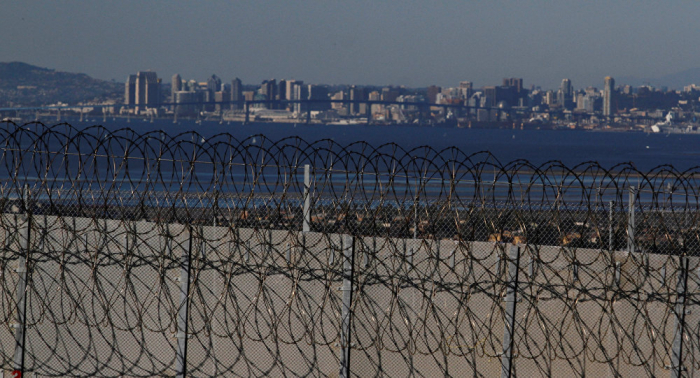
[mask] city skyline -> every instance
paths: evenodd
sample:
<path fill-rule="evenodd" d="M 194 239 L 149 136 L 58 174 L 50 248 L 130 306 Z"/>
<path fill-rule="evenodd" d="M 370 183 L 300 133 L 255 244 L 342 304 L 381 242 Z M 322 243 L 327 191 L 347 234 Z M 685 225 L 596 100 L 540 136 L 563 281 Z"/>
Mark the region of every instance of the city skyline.
<path fill-rule="evenodd" d="M 313 118 L 317 122 L 349 122 L 348 118 L 359 118 L 352 122 L 383 123 L 448 123 L 463 127 L 467 124 L 471 127 L 472 121 L 489 123 L 512 122 L 512 127 L 523 126 L 526 118 L 528 124 L 538 127 L 545 121 L 566 128 L 604 129 L 621 120 L 623 127 L 634 126 L 657 132 L 672 125 L 672 119 L 688 122 L 689 129 L 695 130 L 697 118 L 700 114 L 696 112 L 700 87 L 694 84 L 685 86 L 682 91 L 658 89 L 648 86 L 633 87 L 629 85 L 616 86 L 614 78 L 606 76 L 602 89 L 590 86 L 583 89 L 575 89 L 570 79 L 564 77 L 558 90 L 525 89 L 522 78 L 503 78 L 502 85 L 474 88 L 473 82 L 461 81 L 457 87 L 442 87 L 433 85 L 423 88 L 360 86 L 355 85 L 331 86 L 284 79 L 266 79 L 259 85 L 247 85 L 244 91 L 240 78 L 234 78 L 229 85 L 215 74 L 206 81 L 188 80 L 175 73 L 171 79 L 169 102 L 148 104 L 147 95 L 141 95 L 142 100 L 138 100 L 139 91 L 144 91 L 137 78 L 152 78 L 158 87 L 154 92 L 165 93 L 160 88 L 161 81 L 153 71 L 130 75 L 125 85 L 124 106 L 119 112 L 125 114 L 143 115 L 151 117 L 169 113 L 176 119 L 180 116 L 190 117 L 213 116 L 221 121 L 239 118 L 245 123 L 249 122 L 252 110 L 255 119 L 293 122 L 304 120 L 308 124 Z M 666 121 L 658 122 L 666 110 Z"/>
<path fill-rule="evenodd" d="M 0 48 L 0 61 L 22 61 L 63 71 L 84 72 L 96 78 L 122 80 L 130 73 L 150 69 L 166 77 L 178 73 L 185 77 L 207 77 L 215 72 L 223 77 L 240 77 L 245 82 L 259 82 L 273 76 L 318 83 L 372 85 L 405 85 L 410 87 L 445 86 L 464 80 L 472 81 L 477 86 L 492 85 L 505 76 L 519 77 L 548 89 L 558 88 L 562 78 L 569 78 L 576 87 L 600 86 L 600 78 L 613 75 L 621 85 L 627 77 L 656 78 L 700 67 L 700 52 L 691 49 L 698 27 L 695 22 L 700 14 L 700 4 L 673 2 L 664 4 L 662 13 L 655 2 L 542 2 L 513 3 L 500 1 L 484 3 L 447 2 L 438 4 L 406 2 L 400 4 L 363 1 L 348 3 L 270 1 L 250 3 L 211 2 L 202 4 L 177 1 L 95 3 L 73 0 L 64 2 L 32 1 L 7 4 L 0 18 L 0 32 L 8 37 Z"/>

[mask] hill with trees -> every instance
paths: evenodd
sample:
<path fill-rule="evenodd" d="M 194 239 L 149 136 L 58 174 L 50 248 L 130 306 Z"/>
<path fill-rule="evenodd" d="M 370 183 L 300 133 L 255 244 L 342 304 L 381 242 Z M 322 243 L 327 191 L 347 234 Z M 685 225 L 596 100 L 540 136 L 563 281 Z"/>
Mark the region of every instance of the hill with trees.
<path fill-rule="evenodd" d="M 6 63 L 0 62 L 0 107 L 18 107 L 47 105 L 62 102 L 71 105 L 92 102 L 103 102 L 109 100 L 123 100 L 124 84 L 112 81 L 106 81 L 93 78 L 85 74 L 64 72 L 35 66 L 21 62 L 12 62 Z"/>

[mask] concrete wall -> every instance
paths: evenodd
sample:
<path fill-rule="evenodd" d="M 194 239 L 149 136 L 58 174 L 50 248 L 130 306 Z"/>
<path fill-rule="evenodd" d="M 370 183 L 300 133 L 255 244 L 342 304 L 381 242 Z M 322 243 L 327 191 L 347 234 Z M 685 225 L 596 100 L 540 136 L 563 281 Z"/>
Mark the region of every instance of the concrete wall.
<path fill-rule="evenodd" d="M 337 376 L 339 368 L 342 268 L 341 235 L 183 225 L 43 216 L 36 216 L 32 227 L 26 337 L 26 370 L 41 376 L 134 376 L 175 374 L 177 315 L 180 305 L 181 256 L 189 251 L 191 258 L 189 302 L 188 376 Z M 467 242 L 395 239 L 364 237 L 355 240 L 351 370 L 353 376 L 500 376 L 503 344 L 508 245 L 492 242 Z M 668 376 L 674 330 L 678 257 L 555 247 L 521 246 L 517 293 L 514 368 L 517 376 Z M 0 294 L 0 355 L 4 369 L 12 370 L 18 274 L 15 270 L 21 248 L 17 237 L 23 216 L 7 215 L 0 218 L 1 270 L 4 279 Z M 692 295 L 686 309 L 685 366 L 692 374 L 700 370 L 698 287 L 698 258 L 691 258 L 688 288 Z"/>

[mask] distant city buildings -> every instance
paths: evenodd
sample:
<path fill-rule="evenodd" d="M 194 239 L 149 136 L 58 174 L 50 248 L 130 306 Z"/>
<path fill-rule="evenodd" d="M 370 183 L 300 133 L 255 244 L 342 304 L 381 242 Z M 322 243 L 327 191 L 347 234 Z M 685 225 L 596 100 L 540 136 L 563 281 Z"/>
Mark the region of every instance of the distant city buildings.
<path fill-rule="evenodd" d="M 427 88 L 427 95 L 426 93 L 428 103 L 433 104 L 435 104 L 437 100 L 437 95 L 441 92 L 441 88 L 437 86 L 432 85 Z"/>
<path fill-rule="evenodd" d="M 178 74 L 176 74 L 172 76 L 171 85 L 171 98 L 174 99 L 175 97 L 175 93 L 179 91 L 182 91 L 182 87 L 183 85 L 181 76 Z"/>
<path fill-rule="evenodd" d="M 295 94 L 296 86 L 303 85 L 303 81 L 293 80 L 286 80 L 285 83 L 286 88 L 285 91 L 285 99 L 290 101 L 297 100 L 299 99 L 295 97 Z"/>
<path fill-rule="evenodd" d="M 510 87 L 514 88 L 517 94 L 520 95 L 523 91 L 523 79 L 521 78 L 504 78 L 503 81 L 503 86 L 506 87 Z"/>
<path fill-rule="evenodd" d="M 132 106 L 136 104 L 135 97 L 136 99 L 136 75 L 129 75 L 125 83 L 125 94 L 124 105 Z"/>
<path fill-rule="evenodd" d="M 473 94 L 473 83 L 469 81 L 463 81 L 459 83 L 459 87 L 460 97 L 464 99 L 469 99 Z M 521 80 L 521 84 L 522 86 L 522 82 Z"/>
<path fill-rule="evenodd" d="M 569 110 L 573 109 L 573 102 L 574 98 L 573 93 L 574 95 L 573 87 L 570 79 L 563 79 L 559 90 L 557 94 L 557 101 L 558 105 L 564 109 L 568 109 Z"/>
<path fill-rule="evenodd" d="M 359 87 L 352 85 L 349 89 L 349 99 L 352 103 L 350 105 L 350 115 L 363 115 L 367 112 L 366 108 L 366 104 L 360 103 L 355 102 L 358 101 L 366 101 L 364 88 Z"/>
<path fill-rule="evenodd" d="M 301 100 L 308 99 L 309 95 L 309 86 L 302 83 L 294 86 L 294 100 Z M 300 114 L 304 112 L 308 111 L 308 104 L 298 102 L 294 104 L 294 110 L 296 114 Z"/>
<path fill-rule="evenodd" d="M 310 110 L 315 111 L 322 111 L 330 109 L 330 104 L 324 101 L 329 101 L 329 92 L 327 87 L 322 85 L 308 85 L 308 95 L 307 99 L 312 101 L 316 101 L 309 104 Z"/>
<path fill-rule="evenodd" d="M 264 80 L 261 85 L 258 91 L 259 99 L 261 101 L 272 101 L 276 99 L 277 93 L 277 83 L 275 79 L 271 79 L 269 80 Z M 272 108 L 272 104 L 266 103 L 259 107 L 266 108 Z"/>
<path fill-rule="evenodd" d="M 135 75 L 129 75 L 125 84 L 125 104 L 134 107 L 134 112 L 138 113 L 147 109 L 157 109 L 160 105 L 161 80 L 157 76 L 155 72 L 148 71 L 146 72 L 139 72 Z"/>
<path fill-rule="evenodd" d="M 197 115 L 201 107 L 200 103 L 203 103 L 203 97 L 201 92 L 193 91 L 175 91 L 175 98 L 171 101 L 175 103 L 174 108 L 174 114 L 177 116 L 184 116 L 189 117 Z"/>
<path fill-rule="evenodd" d="M 592 127 L 605 127 L 623 117 L 657 117 L 666 115 L 661 109 L 672 109 L 674 116 L 700 118 L 700 113 L 693 113 L 694 105 L 700 103 L 700 86 L 690 85 L 679 91 L 671 91 L 646 85 L 639 87 L 623 85 L 616 89 L 613 77 L 605 77 L 602 91 L 594 87 L 574 89 L 571 79 L 565 78 L 555 90 L 546 90 L 535 86 L 525 89 L 522 78 L 504 78 L 501 84 L 476 88 L 471 81 L 461 81 L 452 87 L 431 86 L 411 89 L 401 86 L 326 85 L 310 84 L 294 79 L 267 79 L 258 84 L 245 85 L 238 77 L 225 84 L 217 75 L 212 75 L 204 81 L 186 80 L 175 73 L 163 96 L 171 95 L 169 100 L 161 99 L 161 81 L 154 72 L 146 71 L 128 76 L 125 86 L 124 102 L 127 106 L 121 111 L 136 114 L 151 114 L 158 111 L 160 104 L 173 103 L 160 111 L 172 112 L 174 116 L 222 119 L 269 119 L 311 120 L 329 122 L 346 119 L 371 122 L 459 122 L 462 126 L 471 122 L 512 122 L 511 127 L 522 127 L 522 122 L 554 122 L 565 127 Z"/>
<path fill-rule="evenodd" d="M 613 113 L 614 98 L 615 94 L 614 92 L 615 86 L 615 80 L 609 76 L 604 79 L 603 100 L 603 116 L 610 117 Z"/>
<path fill-rule="evenodd" d="M 231 110 L 236 110 L 242 108 L 242 102 L 244 101 L 243 96 L 243 84 L 239 78 L 234 78 L 231 83 L 231 99 L 230 97 L 231 105 Z"/>

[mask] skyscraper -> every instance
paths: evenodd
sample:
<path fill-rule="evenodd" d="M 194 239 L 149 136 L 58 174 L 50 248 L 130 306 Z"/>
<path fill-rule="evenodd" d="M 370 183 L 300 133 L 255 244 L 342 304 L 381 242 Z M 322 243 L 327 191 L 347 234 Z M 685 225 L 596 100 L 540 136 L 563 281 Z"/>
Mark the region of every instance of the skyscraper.
<path fill-rule="evenodd" d="M 615 86 L 615 80 L 609 76 L 604 79 L 603 104 L 603 116 L 611 116 L 613 113 L 614 96 L 615 94 L 614 90 Z"/>
<path fill-rule="evenodd" d="M 233 110 L 240 109 L 244 100 L 242 92 L 242 83 L 239 78 L 235 78 L 231 84 L 231 96 L 230 100 L 232 101 L 231 108 Z"/>
<path fill-rule="evenodd" d="M 125 105 L 135 105 L 136 82 L 136 75 L 129 75 L 126 81 L 125 86 L 125 99 L 124 101 Z"/>
<path fill-rule="evenodd" d="M 488 86 L 483 88 L 483 94 L 484 94 L 483 98 L 485 98 L 485 105 L 483 106 L 489 107 L 495 107 L 499 99 L 498 98 L 498 87 L 494 86 Z"/>
<path fill-rule="evenodd" d="M 355 85 L 351 85 L 348 91 L 350 101 L 365 101 L 365 93 L 364 88 L 356 87 Z M 367 104 L 354 103 L 350 103 L 350 114 L 356 115 L 359 114 L 363 114 L 366 112 L 365 105 Z"/>
<path fill-rule="evenodd" d="M 427 88 L 427 99 L 428 103 L 433 104 L 436 102 L 437 96 L 441 91 L 441 88 L 437 86 L 433 85 L 432 85 Z"/>
<path fill-rule="evenodd" d="M 222 82 L 220 78 L 216 75 L 214 73 L 207 81 L 207 90 L 213 93 L 221 90 L 221 86 Z"/>
<path fill-rule="evenodd" d="M 172 76 L 171 83 L 171 102 L 175 102 L 175 93 L 182 90 L 182 80 L 180 74 L 176 74 Z"/>
<path fill-rule="evenodd" d="M 502 96 L 509 106 L 522 106 L 523 102 L 527 97 L 527 90 L 523 88 L 523 78 L 504 78 L 502 88 L 504 88 L 499 96 Z"/>
<path fill-rule="evenodd" d="M 573 89 L 572 84 L 570 79 L 566 78 L 562 80 L 562 82 L 558 94 L 558 98 L 557 100 L 560 106 L 566 109 L 573 109 Z"/>
<path fill-rule="evenodd" d="M 503 86 L 511 87 L 515 88 L 515 90 L 518 95 L 522 92 L 523 86 L 523 79 L 521 78 L 504 78 L 503 81 Z"/>
<path fill-rule="evenodd" d="M 381 101 L 381 94 L 377 91 L 373 91 L 369 93 L 368 98 L 369 101 Z M 370 110 L 371 116 L 382 111 L 383 109 L 383 105 L 379 104 L 372 104 Z"/>
<path fill-rule="evenodd" d="M 214 74 L 207 80 L 206 89 L 206 100 L 209 104 L 206 106 L 206 110 L 210 111 L 214 109 L 214 103 L 216 102 L 215 97 L 216 92 L 220 91 L 222 82 L 220 78 Z"/>
<path fill-rule="evenodd" d="M 136 113 L 147 108 L 157 108 L 160 103 L 160 81 L 155 72 L 149 72 L 139 72 L 135 75 L 130 75 L 125 86 L 125 104 L 130 105 L 135 105 L 135 111 Z"/>
<path fill-rule="evenodd" d="M 273 101 L 276 99 L 277 91 L 277 83 L 275 79 L 268 80 L 264 80 L 262 83 L 260 88 L 258 92 L 265 100 L 269 101 Z M 274 104 L 270 103 L 263 106 L 264 108 L 275 109 Z"/>
<path fill-rule="evenodd" d="M 396 101 L 400 94 L 400 92 L 397 88 L 389 87 L 384 87 L 383 89 L 382 87 L 381 97 L 382 101 L 385 101 L 392 102 Z"/>
<path fill-rule="evenodd" d="M 294 91 L 293 98 L 296 100 L 309 100 L 309 86 L 297 83 L 293 86 L 293 93 Z M 294 111 L 298 114 L 305 112 L 309 109 L 308 107 L 308 103 L 294 103 Z"/>
<path fill-rule="evenodd" d="M 287 80 L 285 83 L 286 87 L 285 92 L 285 96 L 287 96 L 283 99 L 290 100 L 299 100 L 299 99 L 295 97 L 295 89 L 294 89 L 296 85 L 303 85 L 303 81 L 295 80 Z"/>
<path fill-rule="evenodd" d="M 459 93 L 462 99 L 469 99 L 473 93 L 473 83 L 469 81 L 461 81 L 459 85 Z"/>
<path fill-rule="evenodd" d="M 309 104 L 311 110 L 320 111 L 326 110 L 330 108 L 330 104 L 326 102 L 329 98 L 328 93 L 328 89 L 326 86 L 318 85 L 308 85 L 308 99 L 313 101 L 314 100 L 323 101 Z"/>
<path fill-rule="evenodd" d="M 176 104 L 174 107 L 174 114 L 182 116 L 195 116 L 199 112 L 200 108 L 198 104 L 203 101 L 203 92 L 191 91 L 185 90 L 175 92 L 175 97 L 172 101 Z"/>
<path fill-rule="evenodd" d="M 287 86 L 287 81 L 283 79 L 279 81 L 277 93 L 276 100 L 282 100 L 282 101 L 286 100 L 286 96 L 287 96 L 286 92 Z"/>

